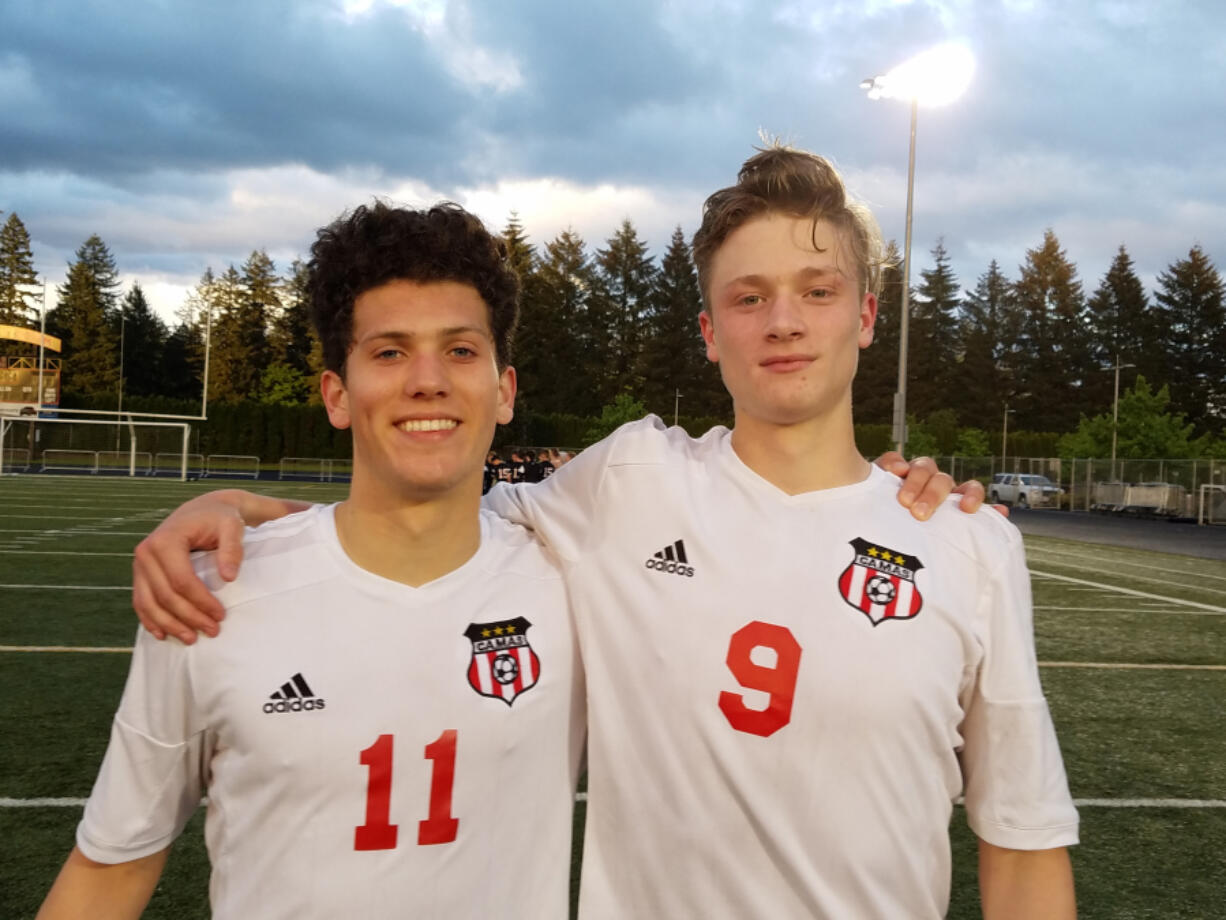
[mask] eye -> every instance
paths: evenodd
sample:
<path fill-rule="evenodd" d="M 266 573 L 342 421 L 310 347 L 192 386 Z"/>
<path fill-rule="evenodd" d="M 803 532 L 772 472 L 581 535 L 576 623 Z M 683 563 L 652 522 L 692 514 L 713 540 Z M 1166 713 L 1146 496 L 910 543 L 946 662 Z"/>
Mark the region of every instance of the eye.
<path fill-rule="evenodd" d="M 375 354 L 375 359 L 381 361 L 390 361 L 400 356 L 401 352 L 399 349 L 392 347 L 387 347 L 378 350 Z"/>
<path fill-rule="evenodd" d="M 809 297 L 824 298 L 832 297 L 834 292 L 829 288 L 822 287 L 812 289 L 809 293 Z"/>
<path fill-rule="evenodd" d="M 466 359 L 469 358 L 477 357 L 477 353 L 475 349 L 465 345 L 460 345 L 452 347 L 451 354 L 457 357 Z"/>
<path fill-rule="evenodd" d="M 736 305 L 750 306 L 754 306 L 764 302 L 762 296 L 757 294 L 746 294 L 737 298 Z"/>

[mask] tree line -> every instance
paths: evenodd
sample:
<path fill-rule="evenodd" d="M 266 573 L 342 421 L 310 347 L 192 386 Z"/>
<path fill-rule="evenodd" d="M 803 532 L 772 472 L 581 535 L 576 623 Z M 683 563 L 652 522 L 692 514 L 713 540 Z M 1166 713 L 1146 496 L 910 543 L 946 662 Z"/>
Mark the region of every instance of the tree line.
<path fill-rule="evenodd" d="M 1047 230 L 1010 278 L 994 259 L 969 290 L 954 276 L 944 244 L 938 240 L 911 293 L 908 405 L 914 448 L 951 453 L 988 452 L 1007 412 L 1018 443 L 1050 443 L 1054 453 L 1060 435 L 1073 436 L 1111 410 L 1118 362 L 1122 395 L 1141 393 L 1185 434 L 1185 450 L 1214 450 L 1226 426 L 1226 302 L 1221 274 L 1199 244 L 1158 275 L 1156 289 L 1147 293 L 1123 244 L 1105 274 L 1089 296 L 1053 230 Z M 538 248 L 513 213 L 502 232 L 522 284 L 522 310 L 514 360 L 521 378 L 516 434 L 594 431 L 584 421 L 641 407 L 671 420 L 675 411 L 694 429 L 731 419 L 731 405 L 714 366 L 707 362 L 696 322 L 702 303 L 689 245 L 679 226 L 658 261 L 628 218 L 595 250 L 570 228 Z M 63 397 L 96 401 L 118 393 L 122 339 L 124 395 L 200 398 L 206 335 L 210 335 L 209 404 L 297 405 L 316 401 L 321 355 L 307 316 L 305 264 L 296 259 L 282 275 L 264 250 L 254 250 L 242 265 L 206 270 L 169 327 L 152 311 L 138 283 L 123 293 L 114 258 L 97 234 L 79 247 L 47 319 L 48 331 L 64 340 Z M 863 356 L 854 391 L 856 421 L 877 431 L 890 422 L 896 381 L 902 287 L 901 257 L 890 243 L 874 343 Z M 20 287 L 35 281 L 28 234 L 16 213 L 0 229 L 0 323 L 38 325 L 33 301 Z"/>

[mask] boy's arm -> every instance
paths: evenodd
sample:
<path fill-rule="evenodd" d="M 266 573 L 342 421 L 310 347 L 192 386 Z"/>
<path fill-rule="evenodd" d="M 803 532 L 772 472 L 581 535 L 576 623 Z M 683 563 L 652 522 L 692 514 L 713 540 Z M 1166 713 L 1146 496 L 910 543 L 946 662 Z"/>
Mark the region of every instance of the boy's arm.
<path fill-rule="evenodd" d="M 172 633 L 187 645 L 196 641 L 196 629 L 214 637 L 225 610 L 197 577 L 191 565 L 191 551 L 217 549 L 217 571 L 224 580 L 233 581 L 241 564 L 244 526 L 254 526 L 312 507 L 308 502 L 267 497 L 235 489 L 208 492 L 183 504 L 135 547 L 133 566 L 133 606 L 144 628 L 160 640 Z"/>
<path fill-rule="evenodd" d="M 256 525 L 311 507 L 307 503 L 261 496 L 232 489 L 205 493 L 179 507 L 136 547 L 133 568 L 133 606 L 144 628 L 160 640 L 172 634 L 188 645 L 196 641 L 197 630 L 214 637 L 225 611 L 195 574 L 190 563 L 190 551 L 217 549 L 218 572 L 226 581 L 235 579 L 242 556 L 243 527 Z M 953 478 L 939 471 L 931 458 L 921 457 L 909 463 L 893 451 L 879 457 L 876 464 L 904 479 L 897 499 L 919 519 L 927 519 L 952 491 L 962 493 L 961 510 L 968 512 L 976 511 L 985 499 L 983 485 L 972 479 L 953 490 Z M 561 492 L 554 480 L 578 461 L 573 461 L 533 489 L 551 487 L 554 494 Z M 487 496 L 487 503 L 497 505 L 499 498 Z"/>
<path fill-rule="evenodd" d="M 1062 847 L 1040 850 L 1019 850 L 1002 848 L 979 840 L 979 882 L 984 920 L 1075 920 L 1076 909 L 1072 870 L 1067 848 Z"/>
<path fill-rule="evenodd" d="M 36 920 L 133 920 L 139 918 L 151 896 L 160 877 L 167 859 L 168 848 L 147 856 L 127 862 L 108 864 L 92 861 L 74 846 L 37 915 Z"/>

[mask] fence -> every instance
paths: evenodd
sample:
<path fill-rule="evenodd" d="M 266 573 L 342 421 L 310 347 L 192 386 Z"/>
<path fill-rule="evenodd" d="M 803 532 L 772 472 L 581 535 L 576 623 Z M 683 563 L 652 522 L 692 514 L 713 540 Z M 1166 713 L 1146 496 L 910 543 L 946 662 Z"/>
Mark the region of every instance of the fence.
<path fill-rule="evenodd" d="M 352 477 L 352 460 L 345 459 L 287 457 L 280 460 L 278 478 L 282 480 L 289 479 L 311 479 L 321 481 L 349 481 Z"/>
<path fill-rule="evenodd" d="M 1201 486 L 1226 487 L 1226 461 L 1213 459 L 1185 460 L 1141 459 L 1093 459 L 966 457 L 937 458 L 938 465 L 960 482 L 976 478 L 987 486 L 994 474 L 1004 472 L 1043 475 L 1063 489 L 1057 506 L 1068 510 L 1121 512 L 1197 518 Z M 1211 521 L 1218 524 L 1226 516 L 1226 511 L 1218 511 L 1212 495 L 1218 494 L 1215 488 L 1207 490 Z"/>

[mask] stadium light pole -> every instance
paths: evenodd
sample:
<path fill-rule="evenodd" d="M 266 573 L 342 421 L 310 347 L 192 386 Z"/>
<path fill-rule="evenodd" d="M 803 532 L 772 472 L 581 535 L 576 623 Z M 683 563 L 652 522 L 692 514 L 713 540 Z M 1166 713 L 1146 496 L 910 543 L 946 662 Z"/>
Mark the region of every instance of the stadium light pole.
<path fill-rule="evenodd" d="M 1120 364 L 1118 351 L 1115 356 L 1114 381 L 1113 412 L 1111 456 L 1111 480 L 1115 482 L 1116 464 L 1117 440 L 1119 393 L 1120 372 L 1121 368 L 1135 368 L 1136 364 Z"/>
<path fill-rule="evenodd" d="M 1007 472 L 1006 466 L 1007 450 L 1008 417 L 1010 413 L 1016 413 L 1016 409 L 1010 409 L 1006 400 L 1004 410 L 1002 430 L 1002 445 L 1001 472 Z"/>
<path fill-rule="evenodd" d="M 915 155 L 918 105 L 939 106 L 955 101 L 969 87 L 974 68 L 974 60 L 969 50 L 957 43 L 944 43 L 910 58 L 887 73 L 863 80 L 859 87 L 867 91 L 868 99 L 892 98 L 903 99 L 910 101 L 910 137 L 909 148 L 898 375 L 893 414 L 893 432 L 897 451 L 903 452 L 906 440 L 907 365 L 909 329 L 909 283 L 911 256 Z"/>
<path fill-rule="evenodd" d="M 679 401 L 683 396 L 678 388 L 675 389 L 674 412 L 674 420 L 673 425 L 676 426 L 678 422 Z"/>

